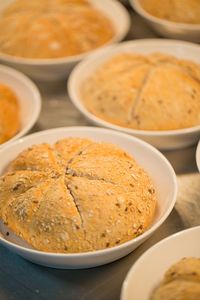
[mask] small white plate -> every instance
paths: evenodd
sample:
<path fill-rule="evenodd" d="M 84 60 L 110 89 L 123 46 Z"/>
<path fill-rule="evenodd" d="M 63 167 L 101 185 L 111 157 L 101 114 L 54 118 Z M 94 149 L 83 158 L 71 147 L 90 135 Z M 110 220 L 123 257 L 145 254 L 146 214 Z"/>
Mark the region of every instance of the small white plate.
<path fill-rule="evenodd" d="M 159 149 L 165 150 L 185 147 L 194 144 L 199 140 L 200 132 L 200 125 L 194 127 L 176 130 L 156 131 L 142 130 L 132 129 L 116 125 L 103 120 L 97 117 L 93 114 L 89 112 L 82 101 L 81 88 L 83 81 L 92 74 L 95 70 L 97 68 L 112 56 L 117 54 L 126 52 L 137 53 L 147 55 L 153 52 L 159 52 L 174 56 L 181 59 L 186 59 L 200 64 L 200 46 L 187 42 L 170 40 L 156 39 L 145 39 L 143 40 L 138 40 L 126 42 L 113 46 L 108 47 L 100 51 L 77 65 L 72 72 L 68 81 L 68 91 L 71 100 L 76 107 L 88 120 L 97 125 L 102 127 L 106 127 L 130 134 L 140 138 L 146 141 Z"/>
<path fill-rule="evenodd" d="M 40 59 L 22 58 L 0 53 L 0 61 L 19 70 L 23 72 L 32 78 L 39 80 L 57 80 L 67 78 L 73 67 L 80 61 L 88 55 L 108 45 L 121 41 L 126 35 L 130 27 L 130 19 L 129 15 L 127 11 L 122 4 L 117 1 L 113 0 L 90 0 L 91 4 L 99 10 L 109 18 L 113 24 L 115 30 L 115 34 L 111 40 L 107 43 L 101 47 L 93 50 L 89 52 L 74 56 L 51 59 Z M 2 0 L 0 3 L 0 11 L 4 9 L 8 5 L 14 1 L 12 0 Z"/>
<path fill-rule="evenodd" d="M 129 1 L 131 5 L 134 9 L 158 34 L 165 37 L 177 39 L 200 43 L 200 24 L 191 24 L 174 22 L 159 18 L 156 17 L 150 14 L 146 11 L 143 8 L 140 3 L 140 0 L 129 0 Z"/>
<path fill-rule="evenodd" d="M 200 141 L 199 141 L 197 146 L 196 153 L 196 163 L 199 171 L 200 173 Z"/>
<path fill-rule="evenodd" d="M 30 135 L 15 142 L 0 150 L 0 174 L 2 174 L 11 161 L 23 150 L 34 144 L 44 143 L 42 142 L 53 143 L 61 138 L 72 137 L 81 137 L 93 139 L 92 140 L 112 143 L 117 145 L 134 157 L 142 167 L 146 170 L 153 181 L 157 192 L 158 200 L 156 212 L 154 220 L 151 226 L 142 234 L 136 238 L 125 243 L 114 247 L 96 251 L 84 253 L 70 254 L 59 254 L 43 252 L 27 248 L 18 240 L 12 235 L 0 237 L 0 244 L 2 244 L 12 251 L 17 253 L 30 261 L 43 265 L 56 268 L 87 268 L 105 264 L 116 260 L 126 255 L 132 251 L 152 235 L 155 231 L 165 220 L 173 208 L 176 199 L 177 191 L 177 187 L 176 176 L 173 169 L 168 161 L 160 152 L 150 145 L 138 139 L 128 135 L 105 129 L 89 127 L 69 127 L 67 128 L 61 128 L 53 129 Z M 0 232 L 4 233 L 6 229 L 1 226 Z"/>
<path fill-rule="evenodd" d="M 136 262 L 130 270 L 123 284 L 121 294 L 121 300 L 149 300 L 152 293 L 155 287 L 159 285 L 160 282 L 163 278 L 164 274 L 170 266 L 178 261 L 184 257 L 200 257 L 200 244 L 199 240 L 200 236 L 200 226 L 198 226 L 193 228 L 187 229 L 179 232 L 162 240 L 156 244 L 144 253 Z"/>
<path fill-rule="evenodd" d="M 0 83 L 5 84 L 13 90 L 16 95 L 19 102 L 20 108 L 20 128 L 19 132 L 6 142 L 0 145 L 0 149 L 5 146 L 12 141 L 17 139 L 21 137 L 27 133 L 33 126 L 37 120 L 39 116 L 41 108 L 41 97 L 38 89 L 34 83 L 27 77 L 21 73 L 11 68 L 1 65 L 0 66 Z"/>

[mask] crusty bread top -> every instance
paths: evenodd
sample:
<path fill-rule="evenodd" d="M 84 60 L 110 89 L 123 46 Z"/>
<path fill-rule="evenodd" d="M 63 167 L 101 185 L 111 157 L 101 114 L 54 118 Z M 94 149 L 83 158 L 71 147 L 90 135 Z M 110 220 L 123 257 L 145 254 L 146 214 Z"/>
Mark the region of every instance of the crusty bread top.
<path fill-rule="evenodd" d="M 195 281 L 200 283 L 200 258 L 190 257 L 185 257 L 170 267 L 165 274 L 164 280 L 163 283 L 167 283 L 173 280 L 177 279 L 182 280 Z"/>
<path fill-rule="evenodd" d="M 0 177 L 0 216 L 10 229 L 35 248 L 42 251 L 71 253 L 97 250 L 114 246 L 130 240 L 144 232 L 152 222 L 154 216 L 156 203 L 156 196 L 155 189 L 147 173 L 139 166 L 135 160 L 122 150 L 112 144 L 98 143 L 87 139 L 75 138 L 68 138 L 59 141 L 53 145 L 41 144 L 33 146 L 25 150 L 12 162 L 8 171 L 4 176 Z"/>
<path fill-rule="evenodd" d="M 196 24 L 200 24 L 200 1 L 198 0 L 144 0 L 140 0 L 140 2 L 143 8 L 150 14 L 156 17 L 170 21 L 181 23 Z"/>
<path fill-rule="evenodd" d="M 200 299 L 200 258 L 188 257 L 182 259 L 170 267 L 166 272 L 164 278 L 159 287 L 154 290 L 151 300 L 196 300 Z"/>
<path fill-rule="evenodd" d="M 200 66 L 189 61 L 178 59 L 172 56 L 159 53 L 153 53 L 146 56 L 130 53 L 122 53 L 114 56 L 106 61 L 84 80 L 81 89 L 82 100 L 90 112 L 106 121 L 125 127 L 144 130 L 170 130 L 193 127 L 200 124 Z"/>
<path fill-rule="evenodd" d="M 82 0 L 71 1 L 61 0 L 37 0 L 31 1 L 21 0 L 17 0 L 5 10 L 0 19 L 0 52 L 15 56 L 30 58 L 56 58 L 77 55 L 94 49 L 106 43 L 111 40 L 114 34 L 114 30 L 113 25 L 109 19 L 101 12 L 92 6 L 88 1 Z"/>
<path fill-rule="evenodd" d="M 16 96 L 12 90 L 11 89 L 11 88 L 3 84 L 0 84 L 0 144 L 3 143 L 9 139 L 16 134 L 20 127 L 19 104 Z"/>

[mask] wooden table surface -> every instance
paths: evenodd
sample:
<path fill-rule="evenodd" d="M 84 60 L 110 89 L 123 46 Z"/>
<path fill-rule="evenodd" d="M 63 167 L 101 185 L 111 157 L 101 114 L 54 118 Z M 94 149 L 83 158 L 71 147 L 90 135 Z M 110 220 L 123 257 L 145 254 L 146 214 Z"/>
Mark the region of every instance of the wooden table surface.
<path fill-rule="evenodd" d="M 64 299 L 71 300 L 115 300 L 119 299 L 121 286 L 128 271 L 133 264 L 141 254 L 151 246 L 163 238 L 186 228 L 200 224 L 200 176 L 197 171 L 195 160 L 196 145 L 182 150 L 163 152 L 172 164 L 176 172 L 179 186 L 179 191 L 175 207 L 169 217 L 150 239 L 129 255 L 115 262 L 104 266 L 91 269 L 81 270 L 65 270 L 53 269 L 33 264 L 16 255 L 0 245 L 0 300 L 28 300 L 37 299 L 60 300 Z M 90 125 L 86 120 L 76 109 L 69 100 L 66 91 L 66 82 L 42 83 L 37 83 L 42 96 L 42 110 L 39 119 L 32 132 L 57 127 L 83 125 Z M 151 38 L 157 37 L 140 18 L 130 10 L 132 21 L 132 27 L 126 39 Z"/>

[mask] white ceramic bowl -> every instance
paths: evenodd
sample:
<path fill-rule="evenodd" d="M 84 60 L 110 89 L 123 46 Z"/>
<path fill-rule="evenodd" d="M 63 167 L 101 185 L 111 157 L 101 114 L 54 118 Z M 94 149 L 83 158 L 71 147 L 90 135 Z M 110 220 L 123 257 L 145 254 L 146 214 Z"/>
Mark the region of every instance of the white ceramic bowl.
<path fill-rule="evenodd" d="M 163 278 L 164 274 L 171 265 L 177 262 L 184 257 L 196 257 L 200 258 L 200 245 L 199 241 L 200 233 L 200 225 L 186 230 L 181 231 L 160 241 L 144 253 L 136 262 L 130 270 L 127 275 L 122 287 L 121 300 L 149 300 L 152 293 L 155 287 L 159 285 L 160 282 Z"/>
<path fill-rule="evenodd" d="M 58 80 L 67 77 L 74 66 L 78 62 L 88 55 L 98 50 L 99 49 L 82 54 L 74 56 L 52 59 L 34 59 L 22 58 L 4 54 L 0 52 L 0 61 L 5 64 L 12 66 L 17 69 L 23 72 L 33 78 L 37 80 Z M 124 38 L 128 31 L 130 26 L 130 18 L 128 13 L 121 3 L 117 1 L 113 0 L 89 0 L 94 6 L 105 14 L 112 22 L 114 26 L 116 33 L 112 39 L 106 44 L 101 47 L 121 41 Z M 7 5 L 14 0 L 4 0 L 0 2 L 0 11 L 4 9 Z"/>
<path fill-rule="evenodd" d="M 61 128 L 45 131 L 31 135 L 19 140 L 0 150 L 0 175 L 12 160 L 24 149 L 32 145 L 44 142 L 53 143 L 59 139 L 73 136 L 78 137 L 90 138 L 96 141 L 100 141 L 112 143 L 117 145 L 126 151 L 135 158 L 142 167 L 148 172 L 154 183 L 158 196 L 158 200 L 156 212 L 154 220 L 152 224 L 146 232 L 136 238 L 125 243 L 111 248 L 92 252 L 73 254 L 57 254 L 38 251 L 24 247 L 15 240 L 12 239 L 12 235 L 0 238 L 0 244 L 17 253 L 27 259 L 33 262 L 51 267 L 60 268 L 87 268 L 105 264 L 116 260 L 126 255 L 132 251 L 152 235 L 157 228 L 163 223 L 171 211 L 175 203 L 177 191 L 176 175 L 167 159 L 157 150 L 150 145 L 138 139 L 128 135 L 105 129 L 89 127 L 70 127 L 66 128 Z M 1 224 L 0 233 L 4 230 Z M 8 240 L 10 236 L 12 240 Z"/>
<path fill-rule="evenodd" d="M 100 51 L 77 65 L 70 75 L 68 82 L 68 90 L 70 98 L 78 110 L 89 120 L 96 125 L 106 127 L 127 133 L 138 137 L 150 143 L 160 149 L 169 149 L 185 147 L 195 143 L 199 140 L 200 132 L 200 125 L 185 129 L 162 131 L 152 131 L 132 129 L 119 126 L 103 120 L 90 113 L 84 105 L 81 96 L 81 91 L 82 82 L 88 77 L 103 63 L 111 57 L 116 54 L 124 52 L 131 52 L 143 54 L 149 54 L 153 52 L 160 52 L 175 56 L 178 58 L 187 59 L 200 64 L 200 46 L 187 42 L 170 40 L 156 39 L 146 39 L 142 40 L 138 40 L 126 42 L 113 46 L 107 48 Z"/>
<path fill-rule="evenodd" d="M 200 173 L 200 141 L 199 141 L 197 146 L 196 153 L 196 161 L 197 167 Z"/>
<path fill-rule="evenodd" d="M 12 141 L 21 137 L 27 133 L 32 127 L 35 123 L 40 113 L 41 105 L 41 99 L 40 94 L 37 88 L 33 82 L 29 78 L 17 71 L 6 66 L 0 65 L 0 83 L 6 84 L 8 86 L 13 90 L 17 97 L 19 101 L 20 109 L 20 123 L 21 127 L 19 132 L 6 142 L 0 145 L 0 149 L 5 146 Z"/>
<path fill-rule="evenodd" d="M 170 38 L 185 40 L 193 42 L 200 42 L 200 24 L 193 24 L 179 23 L 166 20 L 158 18 L 150 14 L 146 11 L 145 11 L 141 5 L 139 0 L 129 0 L 129 1 L 131 5 L 134 9 L 159 35 Z"/>

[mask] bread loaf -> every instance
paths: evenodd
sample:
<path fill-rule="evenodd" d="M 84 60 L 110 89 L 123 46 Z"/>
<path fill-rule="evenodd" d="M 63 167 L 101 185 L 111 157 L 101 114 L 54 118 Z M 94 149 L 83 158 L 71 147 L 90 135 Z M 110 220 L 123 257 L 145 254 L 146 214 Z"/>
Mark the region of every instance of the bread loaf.
<path fill-rule="evenodd" d="M 41 144 L 33 146 L 22 152 L 11 164 L 7 173 L 0 178 L 0 217 L 10 229 L 36 249 L 49 252 L 73 253 L 91 251 L 116 246 L 134 238 L 143 233 L 153 221 L 156 204 L 156 191 L 148 175 L 138 164 L 135 160 L 122 150 L 112 144 L 98 143 L 91 140 L 78 138 L 68 138 L 59 141 L 53 145 Z"/>
<path fill-rule="evenodd" d="M 99 66 L 89 75 L 84 80 L 81 87 L 81 98 L 88 111 L 100 118 L 114 124 L 134 129 L 159 131 L 166 130 L 173 130 L 192 127 L 200 124 L 200 66 L 189 61 L 178 59 L 172 56 L 159 53 L 153 53 L 147 56 L 131 53 L 121 53 L 113 56 Z"/>
<path fill-rule="evenodd" d="M 94 49 L 106 43 L 112 39 L 115 33 L 112 22 L 98 10 L 85 0 L 37 0 L 31 1 L 21 0 L 17 0 L 5 9 L 0 18 L 0 52 L 10 55 L 20 57 L 38 59 L 67 57 L 77 55 Z"/>
<path fill-rule="evenodd" d="M 165 274 L 164 278 L 160 285 L 154 292 L 150 300 L 196 300 L 200 299 L 200 258 L 188 257 L 182 259 L 178 262 L 170 267 Z"/>
<path fill-rule="evenodd" d="M 20 118 L 19 114 L 20 114 L 19 104 L 16 96 L 12 90 L 7 86 L 3 84 L 0 84 L 0 144 L 5 142 L 15 135 L 19 129 L 20 127 Z"/>
<path fill-rule="evenodd" d="M 198 0 L 158 0 L 160 1 L 154 0 L 139 0 L 144 10 L 145 10 L 150 14 L 156 17 L 166 20 L 179 23 L 194 24 L 200 24 L 200 1 Z"/>

